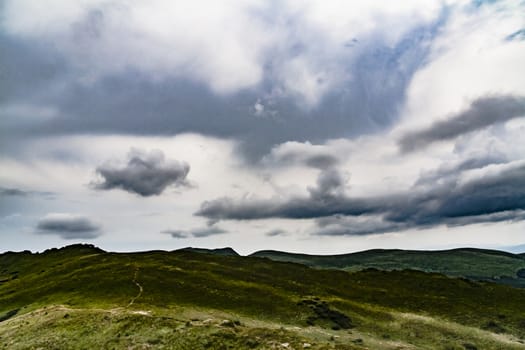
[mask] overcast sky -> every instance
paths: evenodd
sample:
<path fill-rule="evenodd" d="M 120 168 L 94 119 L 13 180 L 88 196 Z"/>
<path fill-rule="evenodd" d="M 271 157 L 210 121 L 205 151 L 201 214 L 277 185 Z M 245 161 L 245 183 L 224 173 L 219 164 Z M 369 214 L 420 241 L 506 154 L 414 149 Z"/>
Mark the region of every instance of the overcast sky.
<path fill-rule="evenodd" d="M 159 0 L 0 0 L 0 251 L 29 249 L 35 251 L 84 241 L 114 251 L 230 246 L 243 254 L 263 249 L 325 254 L 377 248 L 438 249 L 467 246 L 522 251 L 525 238 L 525 6 L 523 1 L 406 0 L 402 1 L 286 0 L 163 1 Z"/>

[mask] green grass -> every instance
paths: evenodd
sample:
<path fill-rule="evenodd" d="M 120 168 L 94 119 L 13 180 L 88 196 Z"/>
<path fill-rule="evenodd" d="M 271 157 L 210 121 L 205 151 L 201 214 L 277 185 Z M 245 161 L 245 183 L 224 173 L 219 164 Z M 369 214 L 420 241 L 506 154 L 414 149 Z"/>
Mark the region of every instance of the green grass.
<path fill-rule="evenodd" d="M 525 334 L 525 290 L 486 282 L 480 282 L 411 270 L 395 271 L 366 270 L 355 272 L 325 269 L 313 269 L 304 265 L 253 257 L 227 256 L 185 250 L 172 252 L 107 253 L 93 247 L 74 246 L 41 254 L 9 253 L 0 255 L 0 316 L 17 311 L 0 322 L 0 347 L 17 349 L 34 348 L 168 348 L 179 349 L 276 348 L 287 342 L 291 348 L 301 348 L 305 342 L 314 348 L 377 349 L 415 348 L 420 349 L 464 349 L 470 344 L 480 349 L 523 349 Z"/>
<path fill-rule="evenodd" d="M 82 309 L 78 310 L 61 307 L 53 307 L 36 311 L 11 323 L 6 331 L 0 333 L 0 347 L 11 349 L 28 349 L 33 348 L 56 349 L 140 349 L 160 348 L 177 349 L 259 349 L 282 348 L 303 349 L 305 344 L 313 349 L 328 349 L 335 345 L 339 349 L 361 349 L 350 344 L 346 345 L 325 334 L 315 334 L 309 338 L 299 335 L 292 330 L 270 324 L 244 324 L 237 320 L 224 319 L 225 315 L 209 314 L 185 314 L 183 309 L 169 315 L 159 313 L 143 315 L 124 310 L 113 310 L 107 311 Z"/>

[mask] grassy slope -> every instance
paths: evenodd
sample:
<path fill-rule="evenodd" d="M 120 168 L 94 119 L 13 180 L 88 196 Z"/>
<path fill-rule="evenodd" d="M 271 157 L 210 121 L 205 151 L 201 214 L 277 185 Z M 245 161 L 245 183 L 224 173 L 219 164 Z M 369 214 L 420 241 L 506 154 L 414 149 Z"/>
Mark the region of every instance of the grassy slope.
<path fill-rule="evenodd" d="M 312 348 L 387 349 L 404 348 L 463 349 L 472 344 L 481 349 L 516 349 L 525 348 L 521 342 L 525 335 L 525 290 L 487 283 L 479 283 L 415 271 L 388 271 L 367 270 L 354 273 L 332 270 L 315 270 L 302 265 L 257 258 L 203 254 L 190 251 L 164 252 L 160 251 L 128 254 L 105 253 L 92 248 L 75 247 L 41 254 L 0 254 L 0 274 L 4 276 L 0 286 L 0 316 L 19 309 L 18 313 L 0 323 L 0 347 L 17 348 L 43 347 L 48 348 L 120 348 L 171 345 L 167 348 L 269 348 L 288 343 L 292 348 L 302 348 L 304 343 L 312 344 Z M 349 316 L 354 327 L 350 330 L 332 330 L 338 326 L 330 317 L 321 317 L 304 300 L 325 305 L 334 312 Z M 223 319 L 240 320 L 240 325 L 222 323 Z"/>
<path fill-rule="evenodd" d="M 482 280 L 490 280 L 525 287 L 525 279 L 516 278 L 516 271 L 525 268 L 525 260 L 524 256 L 499 251 L 467 248 L 439 251 L 380 250 L 370 250 L 356 253 L 339 255 L 315 255 L 297 254 L 274 251 L 259 251 L 250 256 L 265 257 L 274 260 L 300 263 L 311 267 L 343 269 L 349 271 L 356 271 L 368 268 L 375 268 L 389 271 L 392 270 L 413 269 L 429 272 L 435 272 L 458 277 L 465 277 Z"/>

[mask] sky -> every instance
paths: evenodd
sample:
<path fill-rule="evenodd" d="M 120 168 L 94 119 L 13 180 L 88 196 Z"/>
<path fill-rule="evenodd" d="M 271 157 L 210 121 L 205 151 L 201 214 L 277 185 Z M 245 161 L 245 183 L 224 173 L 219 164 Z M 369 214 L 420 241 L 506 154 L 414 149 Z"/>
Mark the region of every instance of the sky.
<path fill-rule="evenodd" d="M 0 251 L 41 250 L 82 242 L 113 251 L 171 250 L 189 246 L 211 248 L 230 246 L 243 255 L 264 249 L 321 254 L 345 253 L 375 248 L 442 249 L 467 246 L 522 252 L 525 242 L 525 1 L 405 0 L 401 2 L 325 0 L 226 0 L 222 1 L 102 0 L 0 0 Z"/>

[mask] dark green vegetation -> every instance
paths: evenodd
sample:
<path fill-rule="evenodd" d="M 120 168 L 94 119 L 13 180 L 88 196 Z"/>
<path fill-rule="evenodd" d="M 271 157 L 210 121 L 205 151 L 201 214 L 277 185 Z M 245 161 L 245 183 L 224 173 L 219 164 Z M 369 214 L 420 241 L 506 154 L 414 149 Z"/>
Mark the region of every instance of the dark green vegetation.
<path fill-rule="evenodd" d="M 48 349 L 141 349 L 154 348 L 177 349 L 514 349 L 525 349 L 525 289 L 409 270 L 387 272 L 374 269 L 353 272 L 325 269 L 313 269 L 303 265 L 260 258 L 202 253 L 186 250 L 172 252 L 106 253 L 94 247 L 77 245 L 38 254 L 24 253 L 4 253 L 0 258 L 0 348 L 13 349 L 43 348 Z"/>
<path fill-rule="evenodd" d="M 191 247 L 181 249 L 181 251 L 184 251 L 201 253 L 205 253 L 217 255 L 230 256 L 239 256 L 239 255 L 236 251 L 229 247 L 223 248 L 213 249 L 195 248 Z"/>
<path fill-rule="evenodd" d="M 297 254 L 275 251 L 260 251 L 250 255 L 254 257 L 265 257 L 277 261 L 294 262 L 317 268 L 325 268 L 342 269 L 348 271 L 357 271 L 369 268 L 374 268 L 387 271 L 409 269 L 440 273 L 456 277 L 464 277 L 474 280 L 489 281 L 521 287 L 525 287 L 525 256 L 500 251 L 468 248 L 437 251 L 384 250 L 378 249 L 355 253 L 338 255 L 315 255 Z"/>

